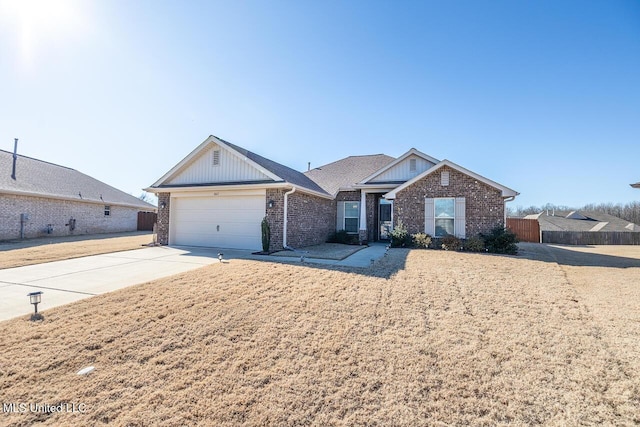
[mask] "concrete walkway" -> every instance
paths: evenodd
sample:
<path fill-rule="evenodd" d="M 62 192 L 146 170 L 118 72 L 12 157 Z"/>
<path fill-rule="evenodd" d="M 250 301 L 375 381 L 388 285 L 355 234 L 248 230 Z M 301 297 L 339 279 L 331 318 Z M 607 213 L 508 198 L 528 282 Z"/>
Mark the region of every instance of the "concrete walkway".
<path fill-rule="evenodd" d="M 271 262 L 300 262 L 300 255 L 290 257 L 254 255 L 248 250 L 187 247 L 175 247 L 161 246 L 85 257 L 0 270 L 0 321 L 23 315 L 27 316 L 33 313 L 33 306 L 29 304 L 28 293 L 43 290 L 42 301 L 38 307 L 39 312 L 85 298 L 195 269 L 207 265 L 218 262 L 218 253 L 223 253 L 224 262 L 234 259 L 249 259 Z M 386 249 L 385 244 L 373 244 L 342 260 L 305 258 L 304 262 L 309 263 L 367 268 L 371 266 L 372 262 L 384 256 Z"/>
<path fill-rule="evenodd" d="M 373 262 L 383 257 L 386 252 L 387 245 L 383 243 L 372 243 L 370 246 L 358 251 L 342 260 L 337 260 L 314 258 L 304 258 L 304 262 L 329 265 L 336 265 L 352 267 L 370 267 Z M 291 257 L 277 256 L 260 256 L 254 259 L 268 260 L 276 262 L 280 261 L 299 262 L 303 253 L 301 253 Z"/>

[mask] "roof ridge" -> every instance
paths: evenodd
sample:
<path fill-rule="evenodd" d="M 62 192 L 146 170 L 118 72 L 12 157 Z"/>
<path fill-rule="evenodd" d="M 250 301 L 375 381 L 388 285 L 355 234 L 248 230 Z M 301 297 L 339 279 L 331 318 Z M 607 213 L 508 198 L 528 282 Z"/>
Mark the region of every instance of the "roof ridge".
<path fill-rule="evenodd" d="M 67 166 L 61 165 L 32 157 L 23 155 L 18 153 L 17 152 L 16 156 L 36 161 L 44 163 L 63 168 L 80 172 L 75 169 Z M 2 149 L 0 149 L 0 151 L 4 152 L 8 154 L 12 155 L 14 154 L 13 152 Z"/>

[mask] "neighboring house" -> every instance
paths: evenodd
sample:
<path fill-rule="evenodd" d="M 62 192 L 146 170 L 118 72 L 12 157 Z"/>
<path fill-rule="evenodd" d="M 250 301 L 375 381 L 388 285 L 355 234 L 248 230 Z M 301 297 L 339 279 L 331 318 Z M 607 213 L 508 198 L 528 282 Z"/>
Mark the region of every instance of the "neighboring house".
<path fill-rule="evenodd" d="M 17 154 L 14 164 L 14 154 L 0 149 L 0 240 L 37 237 L 48 235 L 62 236 L 76 234 L 121 232 L 126 231 L 135 231 L 137 227 L 138 211 L 156 211 L 156 207 L 73 169 Z"/>
<path fill-rule="evenodd" d="M 145 191 L 158 194 L 158 240 L 161 244 L 256 249 L 261 249 L 261 220 L 266 217 L 271 229 L 271 249 L 280 249 L 286 246 L 299 247 L 325 242 L 331 233 L 341 229 L 358 236 L 361 242 L 389 239 L 389 231 L 402 220 L 410 233 L 425 232 L 433 236 L 455 235 L 463 239 L 505 224 L 505 202 L 513 199 L 517 192 L 446 160 L 440 161 L 413 148 L 397 159 L 384 155 L 353 156 L 301 173 L 211 135 L 191 153 Z"/>
<path fill-rule="evenodd" d="M 630 186 L 632 186 L 634 188 L 640 188 L 640 182 L 634 184 L 630 184 Z"/>
<path fill-rule="evenodd" d="M 640 226 L 609 214 L 595 211 L 548 211 L 526 216 L 525 219 L 535 219 L 539 221 L 541 232 L 550 231 L 589 232 L 640 232 Z"/>

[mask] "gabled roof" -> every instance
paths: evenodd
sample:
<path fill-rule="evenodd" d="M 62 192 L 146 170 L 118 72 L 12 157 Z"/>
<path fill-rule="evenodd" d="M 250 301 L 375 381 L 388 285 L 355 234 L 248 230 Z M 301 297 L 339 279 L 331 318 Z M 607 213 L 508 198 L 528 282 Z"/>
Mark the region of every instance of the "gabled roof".
<path fill-rule="evenodd" d="M 352 156 L 310 170 L 304 173 L 305 176 L 311 179 L 331 195 L 334 196 L 341 190 L 345 190 L 350 188 L 363 179 L 384 167 L 395 160 L 394 158 L 383 154 L 374 155 Z"/>
<path fill-rule="evenodd" d="M 122 191 L 108 185 L 76 170 L 44 161 L 21 155 L 17 155 L 16 164 L 16 180 L 12 179 L 13 153 L 0 149 L 0 193 L 31 196 L 98 203 L 102 204 L 135 207 L 146 210 L 155 210 L 156 207 Z"/>
<path fill-rule="evenodd" d="M 556 210 L 548 213 L 544 212 L 535 215 L 540 225 L 541 231 L 590 231 L 594 232 L 601 231 L 616 231 L 621 232 L 640 231 L 640 227 L 630 222 L 606 213 L 594 211 L 564 211 Z"/>
<path fill-rule="evenodd" d="M 174 186 L 165 184 L 170 179 L 190 164 L 191 161 L 212 144 L 215 144 L 246 161 L 269 178 L 271 180 L 265 182 L 288 184 L 294 186 L 303 191 L 325 197 L 330 196 L 320 186 L 302 173 L 252 152 L 215 136 L 211 135 L 201 144 L 180 162 L 150 187 L 149 190 L 161 188 L 184 187 L 189 185 Z M 221 183 L 208 183 L 207 185 L 214 186 Z M 196 184 L 200 187 L 204 184 Z"/>
<path fill-rule="evenodd" d="M 401 191 L 430 174 L 435 172 L 441 168 L 447 166 L 462 173 L 472 177 L 479 181 L 484 183 L 501 191 L 502 193 L 502 197 L 516 197 L 519 193 L 498 183 L 460 166 L 450 161 L 445 159 L 426 171 L 420 174 L 389 192 L 384 197 L 388 199 L 394 199 L 399 191 Z"/>
<path fill-rule="evenodd" d="M 439 163 L 439 160 L 425 154 L 414 148 L 412 148 L 401 156 L 386 165 L 378 170 L 375 171 L 370 175 L 363 179 L 358 183 L 365 184 L 400 163 L 407 158 L 413 155 L 415 155 L 424 159 L 431 163 L 435 164 Z"/>

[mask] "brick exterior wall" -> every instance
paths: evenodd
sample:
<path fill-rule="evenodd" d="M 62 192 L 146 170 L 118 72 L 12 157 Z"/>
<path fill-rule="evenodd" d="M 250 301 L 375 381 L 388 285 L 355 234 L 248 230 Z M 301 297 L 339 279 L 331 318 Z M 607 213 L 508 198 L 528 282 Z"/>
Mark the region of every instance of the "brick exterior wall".
<path fill-rule="evenodd" d="M 326 242 L 330 234 L 335 231 L 336 217 L 336 211 L 334 201 L 303 193 L 296 192 L 288 197 L 288 226 L 287 245 L 294 247 L 301 247 L 324 243 Z"/>
<path fill-rule="evenodd" d="M 24 225 L 24 238 L 30 238 L 48 236 L 62 236 L 88 234 L 123 232 L 137 230 L 137 218 L 138 208 L 124 207 L 110 204 L 110 216 L 104 216 L 106 204 L 51 199 L 43 197 L 35 197 L 15 195 L 0 195 L 0 240 L 15 239 L 20 238 L 21 220 L 22 212 L 28 214 L 29 218 Z M 75 229 L 71 230 L 68 224 L 71 218 L 75 219 Z M 46 232 L 51 224 L 51 233 Z"/>
<path fill-rule="evenodd" d="M 270 251 L 282 249 L 284 217 L 284 193 L 287 191 L 280 189 L 267 189 L 266 194 L 266 217 L 270 227 L 271 236 L 270 245 Z M 268 208 L 268 202 L 273 200 L 274 204 L 273 208 Z"/>
<path fill-rule="evenodd" d="M 466 237 L 471 237 L 481 233 L 486 233 L 496 226 L 504 226 L 504 202 L 501 195 L 501 191 L 485 184 L 472 177 L 445 166 L 403 190 L 397 193 L 394 203 L 394 226 L 400 218 L 410 233 L 424 232 L 425 224 L 425 198 L 450 197 L 464 197 L 466 205 L 465 220 L 465 229 Z M 440 181 L 441 171 L 450 171 L 450 181 L 448 186 L 442 186 Z"/>
<path fill-rule="evenodd" d="M 160 245 L 168 245 L 169 235 L 170 213 L 170 193 L 158 193 L 158 206 L 157 229 L 157 240 Z M 161 207 L 163 203 L 166 204 L 164 208 Z"/>

